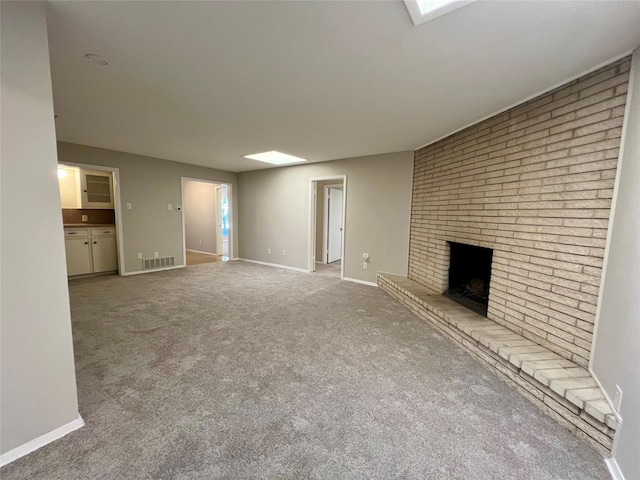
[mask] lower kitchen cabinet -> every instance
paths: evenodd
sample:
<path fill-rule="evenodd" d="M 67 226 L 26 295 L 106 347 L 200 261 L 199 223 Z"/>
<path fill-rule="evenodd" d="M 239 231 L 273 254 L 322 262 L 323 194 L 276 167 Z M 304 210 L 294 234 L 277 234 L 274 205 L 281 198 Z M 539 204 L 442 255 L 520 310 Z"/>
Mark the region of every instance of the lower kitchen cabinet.
<path fill-rule="evenodd" d="M 116 235 L 114 227 L 104 227 L 102 228 L 65 228 L 65 244 L 67 271 L 68 276 L 115 271 L 118 270 Z"/>
<path fill-rule="evenodd" d="M 92 273 L 91 256 L 91 249 L 88 236 L 85 238 L 71 238 L 67 237 L 65 240 L 65 245 L 67 269 L 68 276 Z"/>

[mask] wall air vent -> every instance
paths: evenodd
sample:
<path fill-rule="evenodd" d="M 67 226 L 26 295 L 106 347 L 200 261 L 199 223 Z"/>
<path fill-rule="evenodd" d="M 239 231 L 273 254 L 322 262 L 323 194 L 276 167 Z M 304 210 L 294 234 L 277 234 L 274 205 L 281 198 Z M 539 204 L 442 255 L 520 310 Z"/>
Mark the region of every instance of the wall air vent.
<path fill-rule="evenodd" d="M 162 268 L 170 267 L 175 266 L 175 257 L 171 256 L 173 257 L 169 257 L 146 259 L 143 260 L 143 269 L 146 270 Z"/>

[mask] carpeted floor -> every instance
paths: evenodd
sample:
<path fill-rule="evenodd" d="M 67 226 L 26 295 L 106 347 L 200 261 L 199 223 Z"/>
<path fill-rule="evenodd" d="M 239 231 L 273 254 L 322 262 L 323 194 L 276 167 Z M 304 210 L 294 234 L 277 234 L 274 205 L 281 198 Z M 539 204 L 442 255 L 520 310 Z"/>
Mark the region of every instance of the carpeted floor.
<path fill-rule="evenodd" d="M 340 278 L 341 274 L 341 260 L 339 260 L 334 262 L 326 264 L 318 263 L 315 264 L 315 273 L 321 275 L 337 278 Z"/>
<path fill-rule="evenodd" d="M 294 272 L 242 262 L 218 262 L 185 269 L 127 277 L 108 276 L 72 281 L 70 286 L 80 410 L 87 426 L 1 469 L 1 479 L 414 479 L 607 479 L 608 475 L 601 457 L 431 328 L 378 289 L 324 276 Z"/>

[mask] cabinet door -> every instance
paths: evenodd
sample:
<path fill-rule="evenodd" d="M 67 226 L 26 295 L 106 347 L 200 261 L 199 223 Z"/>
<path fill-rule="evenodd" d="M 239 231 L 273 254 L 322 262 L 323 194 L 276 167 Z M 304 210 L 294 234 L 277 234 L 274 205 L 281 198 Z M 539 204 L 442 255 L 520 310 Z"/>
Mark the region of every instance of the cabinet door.
<path fill-rule="evenodd" d="M 67 269 L 68 276 L 92 273 L 91 264 L 90 243 L 89 238 L 65 238 L 65 245 Z"/>
<path fill-rule="evenodd" d="M 111 172 L 106 172 L 82 170 L 82 204 L 83 208 L 113 208 L 114 204 L 113 199 L 113 182 Z"/>
<path fill-rule="evenodd" d="M 93 270 L 95 273 L 109 271 L 114 271 L 118 270 L 117 255 L 116 238 L 114 235 L 109 237 L 93 237 L 91 241 L 92 243 L 92 248 Z"/>

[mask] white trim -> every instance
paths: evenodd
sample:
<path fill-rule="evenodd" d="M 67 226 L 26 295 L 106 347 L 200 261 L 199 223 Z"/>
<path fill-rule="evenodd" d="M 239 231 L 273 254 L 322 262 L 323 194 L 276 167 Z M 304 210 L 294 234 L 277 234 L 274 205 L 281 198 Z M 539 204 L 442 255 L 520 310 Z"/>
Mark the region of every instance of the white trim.
<path fill-rule="evenodd" d="M 182 232 L 183 253 L 183 257 L 186 265 L 186 235 L 185 222 L 184 199 L 184 187 L 185 181 L 191 181 L 215 184 L 225 186 L 227 187 L 228 213 L 229 221 L 229 233 L 228 240 L 229 246 L 228 257 L 233 260 L 233 242 L 234 236 L 233 213 L 233 185 L 229 182 L 181 176 L 181 202 Z"/>
<path fill-rule="evenodd" d="M 347 187 L 347 174 L 339 175 L 318 176 L 309 178 L 309 204 L 308 247 L 307 272 L 311 273 L 315 271 L 315 254 L 316 232 L 316 215 L 317 193 L 317 181 L 335 180 L 337 181 L 342 180 L 343 194 L 342 240 L 341 263 L 340 279 L 344 279 L 345 260 L 346 226 Z"/>
<path fill-rule="evenodd" d="M 176 269 L 185 268 L 185 265 L 179 265 L 175 266 L 162 268 L 151 269 L 147 270 L 142 270 L 123 273 L 122 276 L 128 276 L 144 274 L 152 273 L 162 271 L 172 270 Z"/>
<path fill-rule="evenodd" d="M 247 262 L 252 263 L 278 268 L 295 271 L 305 273 L 309 273 L 309 271 L 305 269 L 301 268 L 284 265 L 266 262 L 254 260 L 243 258 L 239 258 L 235 260 L 239 260 Z"/>
<path fill-rule="evenodd" d="M 376 283 L 362 280 L 348 277 L 343 277 L 342 280 L 343 280 L 356 283 L 375 287 L 378 287 L 378 284 Z"/>
<path fill-rule="evenodd" d="M 426 147 L 477 124 L 507 111 L 537 97 L 545 94 L 574 80 L 582 77 L 632 54 L 633 50 L 630 50 L 620 55 L 616 56 L 589 69 L 579 74 L 557 83 L 550 87 L 542 90 L 495 112 L 475 120 L 464 126 L 439 137 L 438 138 L 416 148 L 413 150 L 418 150 Z"/>
<path fill-rule="evenodd" d="M 84 426 L 85 424 L 81 416 L 79 414 L 76 419 L 49 432 L 23 444 L 1 455 L 0 456 L 0 468 L 56 440 Z"/>
<path fill-rule="evenodd" d="M 201 251 L 192 249 L 186 249 L 186 251 L 202 254 L 214 256 L 221 256 L 221 254 L 214 253 Z"/>
<path fill-rule="evenodd" d="M 615 458 L 608 458 L 604 460 L 613 480 L 626 480 Z"/>
<path fill-rule="evenodd" d="M 616 176 L 615 178 L 606 237 L 604 254 L 595 317 L 593 333 L 591 344 L 589 364 L 589 370 L 594 378 L 596 377 L 592 370 L 595 353 L 595 348 L 600 320 L 603 293 L 606 275 L 607 274 L 610 249 L 612 227 L 614 222 L 617 204 L 617 200 L 619 189 L 621 166 L 625 148 L 624 148 L 626 140 L 629 114 L 634 93 L 640 94 L 640 92 L 635 92 L 633 87 L 635 80 L 635 63 L 640 61 L 640 57 L 633 55 L 630 71 L 630 75 L 621 135 L 618 160 L 616 167 Z M 613 404 L 603 388 L 599 381 L 597 381 L 607 400 L 618 418 L 619 414 L 613 408 Z"/>
<path fill-rule="evenodd" d="M 119 168 L 99 165 L 94 165 L 63 161 L 58 164 L 63 165 L 78 167 L 82 169 L 91 169 L 97 171 L 107 171 L 112 173 L 114 201 L 115 223 L 117 239 L 118 273 L 122 276 L 126 275 L 124 257 L 124 243 L 122 223 L 121 198 L 119 172 Z"/>

